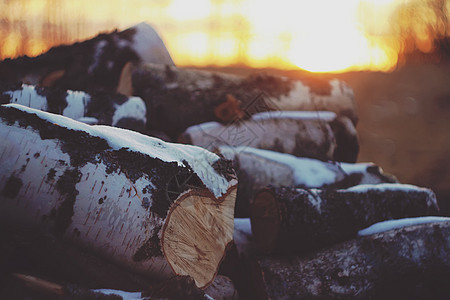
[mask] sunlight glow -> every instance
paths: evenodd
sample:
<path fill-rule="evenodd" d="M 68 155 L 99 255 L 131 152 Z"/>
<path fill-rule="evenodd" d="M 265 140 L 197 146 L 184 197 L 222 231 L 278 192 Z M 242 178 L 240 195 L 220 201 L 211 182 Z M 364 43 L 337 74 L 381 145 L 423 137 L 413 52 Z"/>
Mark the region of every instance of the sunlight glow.
<path fill-rule="evenodd" d="M 9 35 L 8 36 L 3 42 L 2 52 L 6 57 L 10 56 L 14 56 L 16 52 L 17 53 L 20 43 L 21 36 L 17 33 L 13 33 Z"/>
<path fill-rule="evenodd" d="M 186 61 L 189 64 L 193 64 L 197 61 L 202 61 L 208 53 L 208 37 L 205 33 L 201 32 L 191 32 L 180 37 L 176 39 L 177 43 L 174 47 L 177 49 L 183 49 L 182 53 L 178 54 L 178 59 Z"/>
<path fill-rule="evenodd" d="M 223 37 L 218 41 L 217 46 L 217 50 L 213 52 L 216 55 L 219 65 L 227 65 L 233 63 L 233 60 L 235 55 L 237 51 L 237 46 L 238 46 L 234 38 L 228 37 Z"/>
<path fill-rule="evenodd" d="M 179 21 L 188 20 L 193 20 L 198 19 L 205 18 L 209 16 L 211 12 L 211 2 L 208 0 L 188 0 L 190 1 L 182 0 L 173 0 L 168 8 L 168 15 L 174 19 Z"/>
<path fill-rule="evenodd" d="M 378 46 L 372 46 L 369 40 L 361 30 L 357 18 L 358 9 L 360 0 L 336 1 L 332 0 L 316 1 L 292 1 L 280 0 L 275 2 L 263 2 L 265 6 L 259 1 L 247 1 L 248 16 L 256 34 L 268 36 L 277 32 L 288 31 L 291 35 L 290 50 L 286 53 L 288 61 L 299 67 L 314 72 L 327 72 L 340 71 L 352 68 L 368 68 L 382 70 L 387 70 L 397 61 L 389 58 L 388 51 Z M 252 51 L 251 56 L 256 57 L 260 60 L 274 54 L 271 50 L 275 48 L 271 45 L 267 47 L 258 46 L 258 52 Z M 277 10 L 275 6 L 284 7 L 279 16 L 273 13 Z M 384 0 L 385 5 L 395 0 Z M 276 18 L 276 22 L 269 21 Z"/>
<path fill-rule="evenodd" d="M 398 6 L 411 0 L 323 0 L 319 1 L 301 0 L 294 1 L 288 0 L 229 0 L 134 0 L 130 1 L 116 0 L 100 0 L 95 2 L 86 0 L 71 1 L 53 0 L 49 7 L 44 0 L 10 1 L 0 13 L 0 19 L 7 20 L 5 29 L 0 26 L 0 58 L 22 55 L 36 55 L 59 43 L 67 43 L 91 37 L 98 33 L 118 28 L 123 29 L 143 21 L 153 24 L 164 40 L 176 64 L 182 66 L 192 65 L 196 66 L 215 65 L 245 64 L 252 67 L 299 68 L 314 72 L 340 72 L 350 70 L 375 70 L 388 71 L 396 65 L 400 47 L 392 35 L 389 17 Z M 426 24 L 417 24 L 411 29 L 418 33 L 417 48 L 428 52 L 432 45 L 428 36 Z"/>

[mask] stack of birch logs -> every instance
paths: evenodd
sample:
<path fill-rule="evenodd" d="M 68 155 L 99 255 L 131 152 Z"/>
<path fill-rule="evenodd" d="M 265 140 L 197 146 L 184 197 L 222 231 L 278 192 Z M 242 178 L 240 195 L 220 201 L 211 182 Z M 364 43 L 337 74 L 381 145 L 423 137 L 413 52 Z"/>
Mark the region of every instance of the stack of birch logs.
<path fill-rule="evenodd" d="M 96 288 L 142 292 L 138 296 L 159 299 L 447 299 L 450 295 L 450 218 L 440 217 L 435 195 L 429 189 L 398 183 L 397 179 L 372 163 L 356 163 L 359 149 L 355 100 L 351 88 L 341 81 L 297 80 L 265 74 L 241 76 L 175 67 L 162 41 L 148 24 L 140 24 L 124 31 L 103 34 L 81 43 L 57 47 L 35 58 L 24 57 L 0 62 L 0 238 L 0 298 L 50 297 L 76 299 L 92 297 L 111 299 Z"/>

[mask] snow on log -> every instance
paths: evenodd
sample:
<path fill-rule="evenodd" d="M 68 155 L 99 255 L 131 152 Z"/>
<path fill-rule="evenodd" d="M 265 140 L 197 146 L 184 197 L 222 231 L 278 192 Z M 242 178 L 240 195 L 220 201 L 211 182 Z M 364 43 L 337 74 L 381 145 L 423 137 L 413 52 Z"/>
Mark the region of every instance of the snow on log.
<path fill-rule="evenodd" d="M 151 26 L 145 23 L 141 23 L 137 25 L 120 32 L 116 31 L 100 34 L 92 39 L 70 45 L 65 45 L 52 48 L 47 52 L 36 57 L 30 58 L 26 56 L 14 59 L 6 59 L 0 63 L 0 81 L 11 82 L 24 82 L 32 85 L 53 86 L 68 90 L 82 90 L 86 91 L 99 90 L 115 91 L 117 87 L 122 70 L 127 62 L 142 62 L 173 65 L 173 61 L 162 40 Z"/>
<path fill-rule="evenodd" d="M 119 297 L 123 300 L 142 300 L 146 299 L 146 298 L 142 296 L 142 292 L 128 292 L 119 290 L 109 289 L 97 289 L 99 290 L 94 290 L 91 292 L 95 293 L 95 296 L 93 294 L 91 297 L 101 297 L 99 294 L 104 295 L 109 295 L 107 296 L 113 295 Z M 107 298 L 105 297 L 105 299 L 109 299 Z"/>
<path fill-rule="evenodd" d="M 80 91 L 66 91 L 56 88 L 45 88 L 32 86 L 24 84 L 3 84 L 0 88 L 0 104 L 14 103 L 40 110 L 63 115 L 70 118 L 84 123 L 91 124 L 109 125 L 129 129 L 143 133 L 146 129 L 146 107 L 144 101 L 138 97 L 127 97 L 120 94 L 108 92 L 95 92 L 90 94 Z"/>
<path fill-rule="evenodd" d="M 265 257 L 256 258 L 253 262 L 252 274 L 252 289 L 256 294 L 254 299 L 447 299 L 450 294 L 450 289 L 448 283 L 450 279 L 450 222 L 442 222 L 408 227 L 370 236 L 358 238 L 332 247 L 309 256 Z"/>
<path fill-rule="evenodd" d="M 351 121 L 344 117 L 339 118 L 332 112 L 275 111 L 273 112 L 255 114 L 250 119 L 236 122 L 225 125 L 215 122 L 209 122 L 189 127 L 179 139 L 179 142 L 192 144 L 212 151 L 220 145 L 237 146 L 243 146 L 276 151 L 282 153 L 287 153 L 296 156 L 313 158 L 325 161 L 332 160 L 336 161 L 355 162 L 357 158 L 359 147 L 356 131 Z"/>
<path fill-rule="evenodd" d="M 199 147 L 167 143 L 132 131 L 106 126 L 91 126 L 60 116 L 14 104 L 0 106 L 0 175 L 0 217 L 12 224 L 28 224 L 33 227 L 40 227 L 65 240 L 92 250 L 102 256 L 147 275 L 162 278 L 178 275 L 190 275 L 199 287 L 204 287 L 212 282 L 227 246 L 232 241 L 234 205 L 237 181 L 229 162 Z"/>
<path fill-rule="evenodd" d="M 359 230 L 378 222 L 386 220 L 429 215 L 438 213 L 438 209 L 435 195 L 431 190 L 403 184 L 379 184 L 358 186 L 343 190 L 308 190 L 293 188 L 267 188 L 257 193 L 250 209 L 252 229 L 255 242 L 261 250 L 267 253 L 276 252 L 296 252 L 307 251 L 334 244 L 355 237 Z"/>
<path fill-rule="evenodd" d="M 324 81 L 320 84 L 326 88 L 317 89 L 314 85 L 308 85 L 308 81 L 301 81 L 265 74 L 257 74 L 246 77 L 200 70 L 193 70 L 160 65 L 144 64 L 134 65 L 132 72 L 127 72 L 132 79 L 122 78 L 123 81 L 132 82 L 132 94 L 143 98 L 150 113 L 151 129 L 165 131 L 171 137 L 175 138 L 190 126 L 202 123 L 214 121 L 226 123 L 262 112 L 287 110 L 310 111 L 333 111 L 339 116 L 347 116 L 355 125 L 357 118 L 353 90 L 341 80 Z"/>
<path fill-rule="evenodd" d="M 395 183 L 395 178 L 383 172 L 378 166 L 368 163 L 348 164 L 350 163 L 332 163 L 306 158 L 300 158 L 292 155 L 247 147 L 235 147 L 221 146 L 219 149 L 221 154 L 226 158 L 233 161 L 233 166 L 236 170 L 239 181 L 236 204 L 235 217 L 249 217 L 249 206 L 256 192 L 268 185 L 277 186 L 287 186 L 307 188 L 345 188 L 361 184 Z"/>
<path fill-rule="evenodd" d="M 361 236 L 370 235 L 379 233 L 408 226 L 440 222 L 450 222 L 450 217 L 427 216 L 423 216 L 425 217 L 405 218 L 393 220 L 382 221 L 374 224 L 364 229 L 358 231 L 358 235 Z"/>

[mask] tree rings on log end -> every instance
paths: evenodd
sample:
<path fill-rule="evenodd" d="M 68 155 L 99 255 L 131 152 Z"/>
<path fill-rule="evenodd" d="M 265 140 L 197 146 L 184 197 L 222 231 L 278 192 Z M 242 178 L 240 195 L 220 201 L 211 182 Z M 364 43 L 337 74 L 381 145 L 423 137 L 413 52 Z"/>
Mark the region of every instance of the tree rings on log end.
<path fill-rule="evenodd" d="M 175 274 L 183 276 L 188 275 L 192 277 L 199 288 L 206 288 L 214 280 L 221 262 L 225 255 L 228 244 L 233 240 L 234 220 L 234 204 L 236 196 L 236 186 L 232 186 L 224 197 L 222 202 L 216 202 L 208 191 L 200 190 L 189 190 L 179 196 L 170 209 L 163 230 L 161 241 L 163 253 Z"/>
<path fill-rule="evenodd" d="M 253 230 L 254 239 L 260 250 L 266 253 L 270 253 L 275 248 L 281 224 L 281 217 L 278 205 L 274 195 L 269 189 L 264 189 L 255 196 L 254 202 L 251 206 L 250 212 L 251 218 L 251 223 Z"/>

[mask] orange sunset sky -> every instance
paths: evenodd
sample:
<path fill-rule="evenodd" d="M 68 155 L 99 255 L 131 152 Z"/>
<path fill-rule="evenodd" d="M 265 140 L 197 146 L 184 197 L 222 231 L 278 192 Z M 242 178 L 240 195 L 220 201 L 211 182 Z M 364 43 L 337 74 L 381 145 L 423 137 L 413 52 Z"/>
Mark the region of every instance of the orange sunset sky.
<path fill-rule="evenodd" d="M 225 1 L 221 0 L 104 0 L 100 1 L 24 0 L 8 1 L 2 0 L 0 12 L 0 58 L 13 57 L 24 54 L 37 55 L 54 45 L 81 40 L 115 28 L 124 29 L 143 21 L 150 23 L 158 30 L 177 65 L 184 66 L 189 65 L 194 66 L 243 64 L 253 67 L 271 67 L 288 69 L 299 68 L 315 72 L 339 72 L 349 70 L 367 70 L 388 71 L 397 64 L 397 56 L 402 47 L 400 26 L 408 26 L 408 20 L 412 15 L 426 21 L 415 22 L 409 30 L 414 31 L 416 47 L 426 52 L 431 49 L 429 25 L 437 18 L 433 11 L 420 5 L 428 0 L 318 0 L 298 1 L 278 0 L 274 1 L 240 0 Z M 442 4 L 447 18 L 450 10 L 450 1 L 442 0 Z M 419 9 L 404 13 L 404 7 L 414 2 Z"/>

